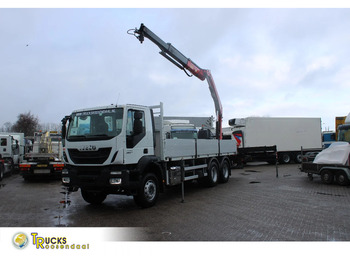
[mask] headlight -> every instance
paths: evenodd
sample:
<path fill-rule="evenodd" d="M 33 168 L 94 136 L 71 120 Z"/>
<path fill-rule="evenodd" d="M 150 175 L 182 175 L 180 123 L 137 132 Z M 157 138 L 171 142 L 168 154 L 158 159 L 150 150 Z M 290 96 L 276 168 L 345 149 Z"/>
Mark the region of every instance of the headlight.
<path fill-rule="evenodd" d="M 122 179 L 120 178 L 110 178 L 109 183 L 112 185 L 120 185 L 122 183 Z"/>
<path fill-rule="evenodd" d="M 62 177 L 62 183 L 67 184 L 71 183 L 70 182 L 70 178 L 68 177 Z"/>

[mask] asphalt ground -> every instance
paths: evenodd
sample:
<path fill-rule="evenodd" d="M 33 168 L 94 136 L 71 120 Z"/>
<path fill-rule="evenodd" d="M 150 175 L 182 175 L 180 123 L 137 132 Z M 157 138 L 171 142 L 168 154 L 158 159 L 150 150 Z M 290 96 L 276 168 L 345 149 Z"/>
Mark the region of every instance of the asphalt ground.
<path fill-rule="evenodd" d="M 102 205 L 95 206 L 88 204 L 82 199 L 80 192 L 66 193 L 59 180 L 42 180 L 27 182 L 18 174 L 5 177 L 0 183 L 0 227 L 100 227 L 125 228 L 130 230 L 130 235 L 127 240 L 158 241 L 344 241 L 350 241 L 350 190 L 349 186 L 325 185 L 318 176 L 313 181 L 309 181 L 306 174 L 299 171 L 297 164 L 279 165 L 277 178 L 275 165 L 256 164 L 247 166 L 243 169 L 233 169 L 228 183 L 211 188 L 206 188 L 194 183 L 185 184 L 185 202 L 181 201 L 181 186 L 168 189 L 160 197 L 156 206 L 146 209 L 139 208 L 130 196 L 109 195 Z"/>

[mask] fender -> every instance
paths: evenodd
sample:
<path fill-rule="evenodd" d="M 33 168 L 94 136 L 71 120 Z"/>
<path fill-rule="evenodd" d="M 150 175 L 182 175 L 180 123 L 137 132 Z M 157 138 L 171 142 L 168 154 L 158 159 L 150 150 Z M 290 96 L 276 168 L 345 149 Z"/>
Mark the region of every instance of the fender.
<path fill-rule="evenodd" d="M 160 164 L 158 163 L 159 159 L 159 158 L 153 155 L 149 155 L 147 156 L 143 156 L 139 161 L 137 165 L 137 168 L 138 172 L 141 176 L 147 172 L 150 171 L 154 172 L 157 177 L 159 182 L 160 190 L 162 192 L 164 191 L 163 180 L 163 172 Z"/>
<path fill-rule="evenodd" d="M 147 155 L 149 156 L 144 156 L 140 158 L 138 162 L 137 167 L 138 172 L 142 174 L 147 168 L 152 163 L 156 163 L 158 162 L 158 158 L 156 156 L 152 155 Z"/>

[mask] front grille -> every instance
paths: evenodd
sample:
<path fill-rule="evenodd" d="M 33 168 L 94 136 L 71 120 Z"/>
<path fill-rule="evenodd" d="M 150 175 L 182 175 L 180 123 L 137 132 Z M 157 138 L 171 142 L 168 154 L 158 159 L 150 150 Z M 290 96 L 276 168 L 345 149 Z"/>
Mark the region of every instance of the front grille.
<path fill-rule="evenodd" d="M 68 152 L 71 159 L 75 164 L 103 164 L 108 158 L 110 154 L 111 150 L 110 146 L 109 148 L 100 148 L 99 150 L 95 151 L 80 151 L 76 149 L 68 149 Z"/>

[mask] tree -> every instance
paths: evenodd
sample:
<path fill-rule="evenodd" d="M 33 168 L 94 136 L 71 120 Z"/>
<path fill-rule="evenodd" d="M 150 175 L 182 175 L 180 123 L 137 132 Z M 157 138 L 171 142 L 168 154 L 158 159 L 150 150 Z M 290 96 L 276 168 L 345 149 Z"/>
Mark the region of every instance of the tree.
<path fill-rule="evenodd" d="M 18 119 L 16 123 L 12 126 L 12 130 L 15 132 L 24 133 L 24 136 L 33 136 L 34 132 L 37 131 L 38 131 L 39 123 L 38 117 L 35 116 L 31 114 L 30 110 L 28 113 L 23 113 L 18 115 Z"/>
<path fill-rule="evenodd" d="M 11 132 L 12 130 L 12 126 L 13 126 L 11 122 L 6 122 L 6 124 L 5 122 L 1 128 L 0 127 L 1 132 Z"/>

